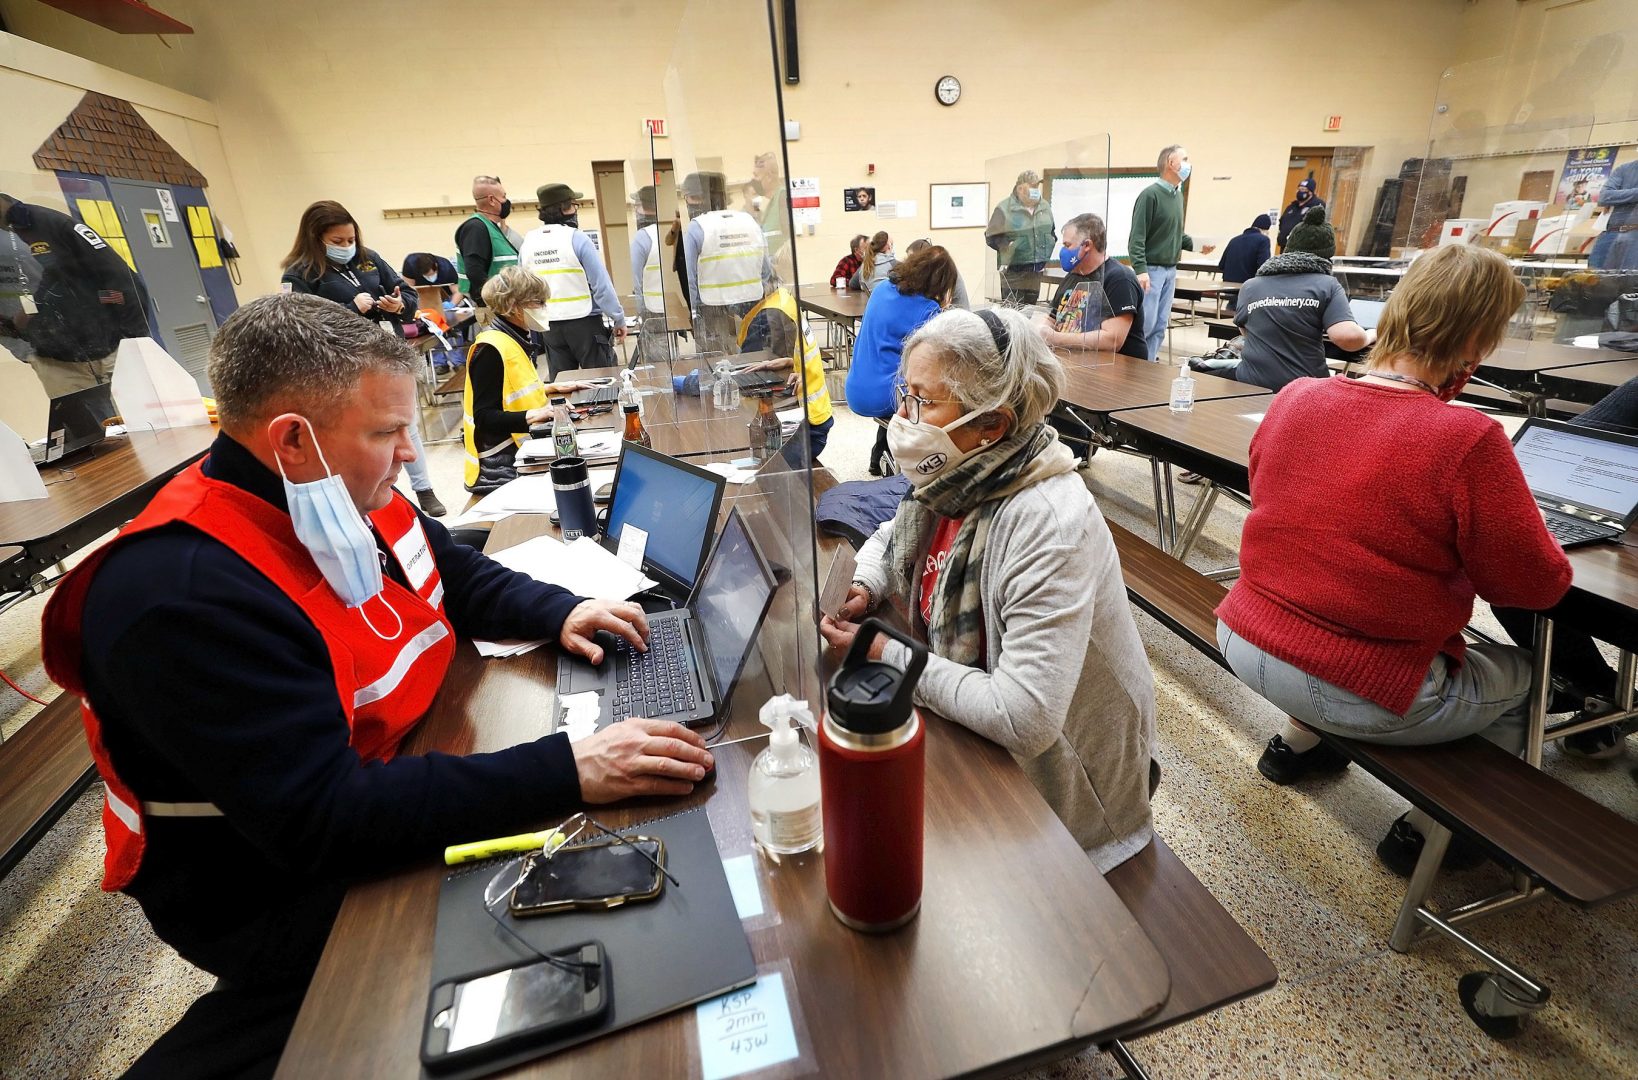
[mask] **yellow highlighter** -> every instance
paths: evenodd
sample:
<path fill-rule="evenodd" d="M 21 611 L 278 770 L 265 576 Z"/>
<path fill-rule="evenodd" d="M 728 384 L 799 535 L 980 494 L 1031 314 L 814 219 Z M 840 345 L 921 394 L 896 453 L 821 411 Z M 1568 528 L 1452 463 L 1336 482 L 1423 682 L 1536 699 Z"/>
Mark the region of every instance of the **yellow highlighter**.
<path fill-rule="evenodd" d="M 445 848 L 444 859 L 447 866 L 479 861 L 501 855 L 526 853 L 538 850 L 556 851 L 567 839 L 558 828 L 451 846 Z"/>

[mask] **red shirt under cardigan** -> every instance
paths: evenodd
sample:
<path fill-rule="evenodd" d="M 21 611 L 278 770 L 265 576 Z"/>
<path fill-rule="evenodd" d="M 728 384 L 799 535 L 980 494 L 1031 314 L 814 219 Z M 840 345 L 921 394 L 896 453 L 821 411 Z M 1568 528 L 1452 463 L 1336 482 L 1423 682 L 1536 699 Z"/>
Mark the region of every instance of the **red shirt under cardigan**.
<path fill-rule="evenodd" d="M 1475 594 L 1494 604 L 1541 610 L 1561 600 L 1572 580 L 1570 563 L 1542 521 L 1502 427 L 1482 412 L 1443 403 L 1427 392 L 1334 378 L 1296 380 L 1276 395 L 1250 446 L 1250 491 L 1253 507 L 1243 528 L 1240 577 L 1216 613 L 1234 632 L 1261 650 L 1399 714 L 1407 712 L 1435 655 L 1442 651 L 1459 663 L 1466 650 L 1459 632 L 1470 619 Z"/>

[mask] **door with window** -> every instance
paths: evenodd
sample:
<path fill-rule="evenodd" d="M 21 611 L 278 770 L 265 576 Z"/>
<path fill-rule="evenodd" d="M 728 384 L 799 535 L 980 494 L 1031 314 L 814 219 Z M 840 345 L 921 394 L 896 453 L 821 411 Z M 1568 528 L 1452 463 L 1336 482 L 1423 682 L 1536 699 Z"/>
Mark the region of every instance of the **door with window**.
<path fill-rule="evenodd" d="M 205 394 L 210 394 L 206 368 L 216 320 L 199 272 L 192 229 L 170 188 L 142 182 L 108 178 L 109 191 L 123 227 L 124 236 L 154 308 L 161 344 L 195 379 Z"/>

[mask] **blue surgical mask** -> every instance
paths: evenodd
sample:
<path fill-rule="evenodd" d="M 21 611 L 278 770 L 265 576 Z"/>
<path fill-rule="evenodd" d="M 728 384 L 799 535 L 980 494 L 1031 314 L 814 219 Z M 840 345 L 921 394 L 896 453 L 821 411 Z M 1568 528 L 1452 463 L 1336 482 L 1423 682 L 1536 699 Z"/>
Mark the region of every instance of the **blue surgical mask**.
<path fill-rule="evenodd" d="M 1187 180 L 1190 176 L 1192 172 L 1192 163 L 1186 160 L 1179 165 L 1179 184 Z"/>
<path fill-rule="evenodd" d="M 437 270 L 434 270 L 423 275 L 423 279 L 426 283 L 431 284 L 436 283 L 438 276 Z"/>
<path fill-rule="evenodd" d="M 333 262 L 344 265 L 350 262 L 356 253 L 356 243 L 345 245 L 337 245 L 325 244 L 326 256 Z"/>
<path fill-rule="evenodd" d="M 1066 246 L 1059 251 L 1059 260 L 1061 268 L 1066 272 L 1072 272 L 1082 257 L 1080 247 L 1070 248 Z"/>
<path fill-rule="evenodd" d="M 288 480 L 280 460 L 279 467 L 294 531 L 330 587 L 348 608 L 361 608 L 369 600 L 382 594 L 384 587 L 382 569 L 374 537 L 339 475 L 332 475 L 313 432 L 314 446 L 327 475 L 316 481 L 298 483 Z M 360 612 L 367 626 L 383 640 L 395 640 L 402 632 L 402 619 L 394 635 L 384 635 L 371 624 L 367 614 Z"/>

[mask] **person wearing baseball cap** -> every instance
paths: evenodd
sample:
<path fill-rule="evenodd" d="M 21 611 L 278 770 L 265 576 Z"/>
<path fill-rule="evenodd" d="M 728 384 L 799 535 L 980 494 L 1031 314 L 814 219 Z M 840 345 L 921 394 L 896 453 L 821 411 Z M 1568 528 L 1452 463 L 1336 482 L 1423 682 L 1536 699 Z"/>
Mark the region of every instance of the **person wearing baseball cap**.
<path fill-rule="evenodd" d="M 1285 209 L 1280 216 L 1277 244 L 1280 251 L 1284 251 L 1288 239 L 1292 231 L 1301 224 L 1306 211 L 1316 207 L 1323 209 L 1328 205 L 1316 193 L 1316 182 L 1311 175 L 1299 183 L 1292 202 Z"/>
<path fill-rule="evenodd" d="M 1018 174 L 1012 193 L 995 207 L 986 230 L 986 244 L 996 251 L 1003 300 L 1027 304 L 1038 300 L 1039 274 L 1053 254 L 1057 238 L 1050 203 L 1044 198 L 1041 173 L 1027 168 Z"/>
<path fill-rule="evenodd" d="M 519 253 L 519 266 L 540 276 L 550 291 L 545 313 L 551 327 L 544 334 L 550 377 L 554 379 L 564 370 L 582 367 L 606 367 L 615 364 L 613 344 L 626 336 L 625 314 L 611 280 L 593 241 L 578 226 L 578 201 L 584 196 L 565 183 L 547 183 L 537 189 L 538 214 L 543 224 L 526 235 Z"/>
<path fill-rule="evenodd" d="M 1224 282 L 1246 282 L 1256 275 L 1259 267 L 1270 258 L 1271 250 L 1268 232 L 1272 225 L 1271 217 L 1265 213 L 1257 216 L 1248 228 L 1228 242 L 1219 261 L 1219 265 Z M 1234 311 L 1234 297 L 1227 297 L 1228 311 Z"/>

